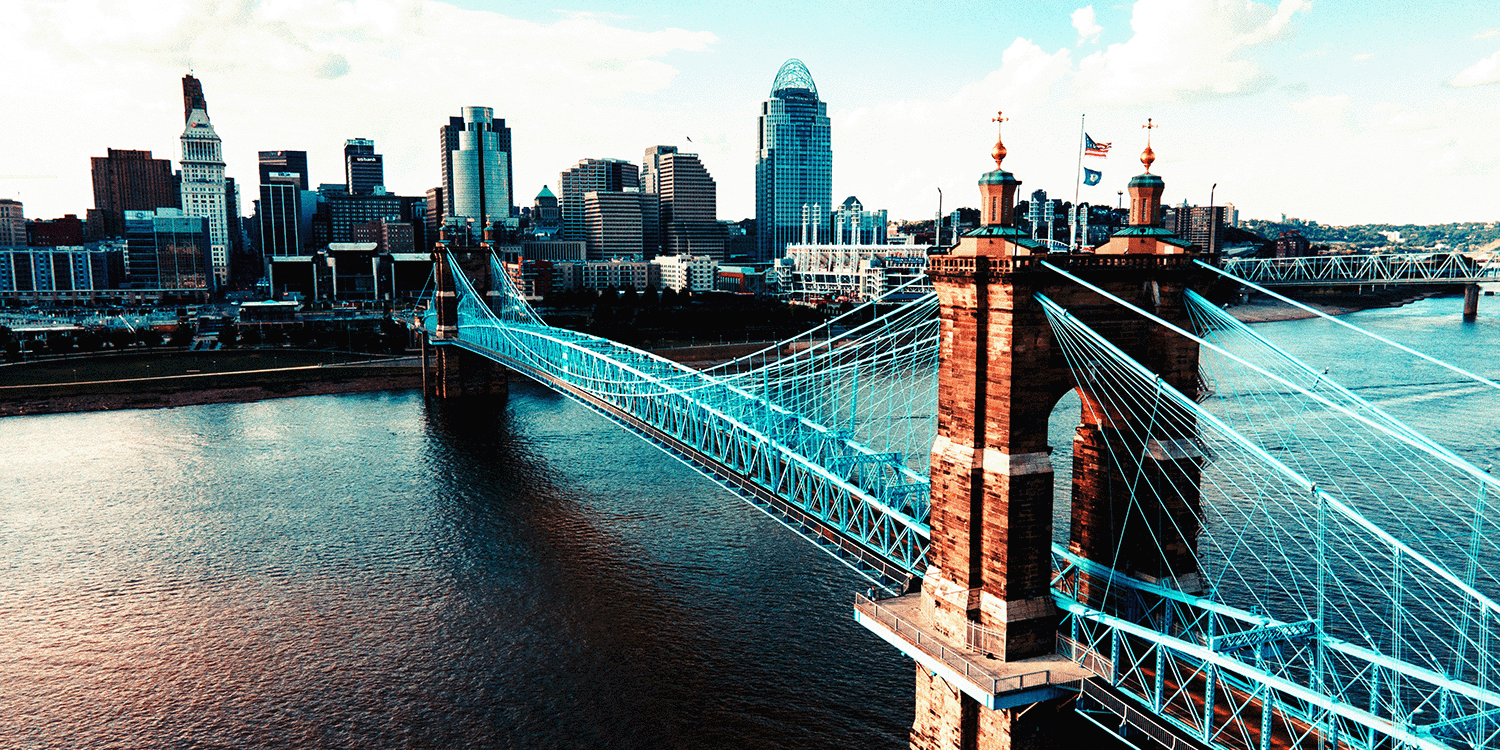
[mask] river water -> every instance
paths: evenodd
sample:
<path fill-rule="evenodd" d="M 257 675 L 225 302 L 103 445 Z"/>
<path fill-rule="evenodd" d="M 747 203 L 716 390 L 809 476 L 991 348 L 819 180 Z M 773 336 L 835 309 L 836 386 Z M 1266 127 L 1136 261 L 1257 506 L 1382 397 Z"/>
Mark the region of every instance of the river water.
<path fill-rule="evenodd" d="M 851 621 L 851 593 L 869 584 L 815 547 L 644 443 L 550 391 L 518 382 L 506 401 L 455 409 L 406 393 L 328 396 L 159 410 L 16 417 L 0 420 L 0 748 L 294 747 L 759 748 L 904 748 L 913 708 L 912 663 Z M 1321 320 L 1259 325 L 1261 333 L 1294 347 L 1478 462 L 1500 459 L 1500 400 L 1450 377 L 1403 366 Z M 1500 316 L 1492 297 L 1478 324 L 1460 325 L 1458 301 L 1447 297 L 1348 318 L 1494 377 Z M 1073 425 L 1053 420 L 1063 446 Z"/>

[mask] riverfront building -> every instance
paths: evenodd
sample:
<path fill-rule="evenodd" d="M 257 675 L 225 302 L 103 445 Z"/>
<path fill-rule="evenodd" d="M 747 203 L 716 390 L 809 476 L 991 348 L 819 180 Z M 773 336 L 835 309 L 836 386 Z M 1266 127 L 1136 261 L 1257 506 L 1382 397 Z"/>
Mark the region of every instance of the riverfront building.
<path fill-rule="evenodd" d="M 759 118 L 756 175 L 757 259 L 761 261 L 782 257 L 788 243 L 821 244 L 827 241 L 828 214 L 832 208 L 830 122 L 811 75 L 803 63 L 795 58 L 786 61 L 778 71 L 769 98 L 761 103 Z"/>
<path fill-rule="evenodd" d="M 168 295 L 186 297 L 206 295 L 211 288 L 209 265 L 210 243 L 206 218 L 187 215 L 182 209 L 162 208 L 154 211 L 128 211 L 124 213 L 126 245 L 124 257 L 125 287 L 137 290 L 156 290 Z"/>
<path fill-rule="evenodd" d="M 86 245 L 47 247 L 0 247 L 0 300 L 13 300 L 32 303 L 92 303 L 102 301 L 119 301 L 129 298 L 129 293 L 117 290 L 123 271 L 124 240 L 114 240 Z"/>

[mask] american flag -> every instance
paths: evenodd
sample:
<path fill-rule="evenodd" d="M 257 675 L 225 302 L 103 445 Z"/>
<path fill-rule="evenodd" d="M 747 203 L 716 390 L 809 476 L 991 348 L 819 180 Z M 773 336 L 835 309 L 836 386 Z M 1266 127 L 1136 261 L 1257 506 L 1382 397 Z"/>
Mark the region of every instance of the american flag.
<path fill-rule="evenodd" d="M 1084 151 L 1085 155 L 1101 157 L 1107 157 L 1108 150 L 1111 148 L 1111 143 L 1097 143 L 1085 133 L 1085 147 Z"/>

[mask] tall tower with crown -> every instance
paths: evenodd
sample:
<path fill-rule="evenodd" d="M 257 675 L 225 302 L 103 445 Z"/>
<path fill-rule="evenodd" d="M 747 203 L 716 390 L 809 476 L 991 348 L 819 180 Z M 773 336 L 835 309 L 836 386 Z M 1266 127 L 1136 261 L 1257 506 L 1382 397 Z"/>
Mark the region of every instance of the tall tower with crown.
<path fill-rule="evenodd" d="M 180 137 L 181 149 L 181 207 L 188 216 L 206 217 L 208 224 L 211 268 L 218 284 L 228 282 L 229 267 L 228 262 L 230 221 L 222 146 L 207 114 L 201 83 L 192 74 L 183 77 L 184 102 L 187 108 L 185 129 Z"/>

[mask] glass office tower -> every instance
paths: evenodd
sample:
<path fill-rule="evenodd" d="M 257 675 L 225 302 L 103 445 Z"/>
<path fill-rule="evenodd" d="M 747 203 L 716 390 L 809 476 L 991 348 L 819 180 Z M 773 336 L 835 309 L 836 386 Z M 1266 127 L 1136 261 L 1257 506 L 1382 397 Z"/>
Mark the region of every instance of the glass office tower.
<path fill-rule="evenodd" d="M 819 100 L 816 86 L 807 68 L 800 60 L 792 58 L 782 65 L 775 79 L 770 96 L 760 106 L 756 176 L 757 260 L 766 261 L 785 256 L 785 245 L 806 242 L 816 243 L 829 241 L 828 216 L 832 207 L 830 125 L 825 103 Z"/>

